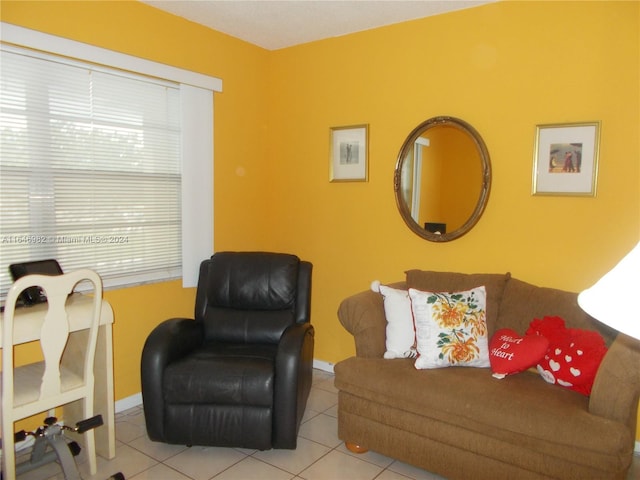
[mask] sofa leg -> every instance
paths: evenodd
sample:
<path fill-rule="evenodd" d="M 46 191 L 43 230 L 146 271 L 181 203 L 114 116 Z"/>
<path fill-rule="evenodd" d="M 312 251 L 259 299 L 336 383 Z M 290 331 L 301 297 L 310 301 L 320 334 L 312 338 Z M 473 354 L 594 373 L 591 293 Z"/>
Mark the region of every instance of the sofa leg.
<path fill-rule="evenodd" d="M 351 442 L 345 442 L 345 445 L 348 450 L 354 453 L 360 454 L 368 452 L 368 448 L 356 444 Z"/>

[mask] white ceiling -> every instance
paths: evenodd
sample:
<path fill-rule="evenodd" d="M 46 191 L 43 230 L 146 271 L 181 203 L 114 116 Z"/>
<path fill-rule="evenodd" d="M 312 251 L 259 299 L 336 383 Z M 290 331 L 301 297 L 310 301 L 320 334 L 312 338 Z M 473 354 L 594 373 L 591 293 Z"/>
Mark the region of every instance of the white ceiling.
<path fill-rule="evenodd" d="M 378 27 L 480 5 L 496 0 L 313 0 L 142 0 L 144 3 L 270 50 L 274 50 L 304 43 L 366 30 Z"/>

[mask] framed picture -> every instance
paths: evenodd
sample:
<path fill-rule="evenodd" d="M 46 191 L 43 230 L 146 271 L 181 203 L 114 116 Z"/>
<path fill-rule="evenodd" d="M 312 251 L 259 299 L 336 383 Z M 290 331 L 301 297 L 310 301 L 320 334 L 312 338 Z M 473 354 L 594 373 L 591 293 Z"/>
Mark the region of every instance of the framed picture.
<path fill-rule="evenodd" d="M 368 180 L 368 125 L 355 125 L 357 126 L 333 127 L 330 130 L 330 182 L 338 182 L 357 181 L 364 182 Z"/>
<path fill-rule="evenodd" d="M 596 192 L 600 122 L 588 122 L 584 123 L 537 125 L 533 172 L 533 195 L 595 196 Z"/>

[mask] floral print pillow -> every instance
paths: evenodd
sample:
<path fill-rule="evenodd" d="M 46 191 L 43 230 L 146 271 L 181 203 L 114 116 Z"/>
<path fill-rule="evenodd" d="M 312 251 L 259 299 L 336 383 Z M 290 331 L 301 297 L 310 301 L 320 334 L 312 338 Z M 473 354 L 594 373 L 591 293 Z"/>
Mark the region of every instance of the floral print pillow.
<path fill-rule="evenodd" d="M 435 292 L 425 292 L 410 288 L 409 292 L 415 321 L 418 356 L 414 366 L 418 369 L 441 368 L 450 366 L 489 367 L 488 338 L 486 319 L 486 288 L 482 286 L 466 291 L 449 293 Z"/>

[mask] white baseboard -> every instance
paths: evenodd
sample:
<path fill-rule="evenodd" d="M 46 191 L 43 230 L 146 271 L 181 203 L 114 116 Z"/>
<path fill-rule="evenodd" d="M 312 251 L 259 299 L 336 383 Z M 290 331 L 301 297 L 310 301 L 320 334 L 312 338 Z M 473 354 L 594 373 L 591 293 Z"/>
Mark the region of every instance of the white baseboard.
<path fill-rule="evenodd" d="M 640 456 L 640 441 L 636 441 L 635 443 L 634 454 L 635 455 Z"/>
<path fill-rule="evenodd" d="M 327 362 L 320 360 L 314 359 L 313 362 L 313 368 L 321 370 L 330 373 L 334 373 L 334 368 L 333 370 L 334 365 L 333 363 Z"/>
<path fill-rule="evenodd" d="M 142 405 L 142 397 L 141 392 L 135 394 L 115 402 L 115 412 L 118 413 L 140 405 Z"/>

